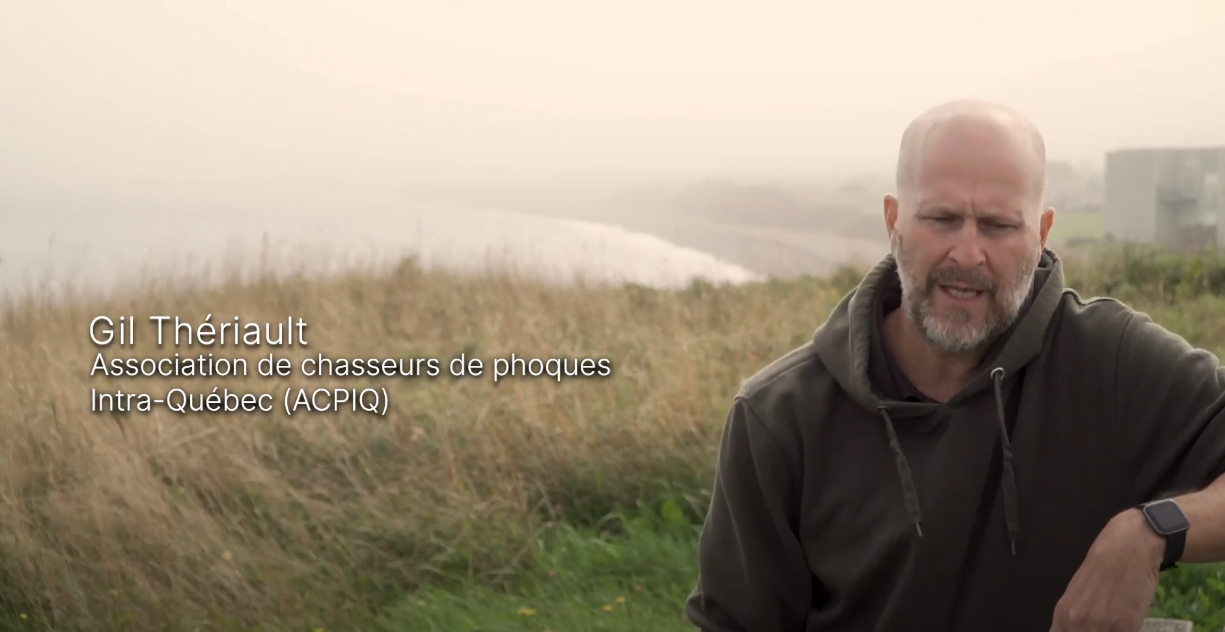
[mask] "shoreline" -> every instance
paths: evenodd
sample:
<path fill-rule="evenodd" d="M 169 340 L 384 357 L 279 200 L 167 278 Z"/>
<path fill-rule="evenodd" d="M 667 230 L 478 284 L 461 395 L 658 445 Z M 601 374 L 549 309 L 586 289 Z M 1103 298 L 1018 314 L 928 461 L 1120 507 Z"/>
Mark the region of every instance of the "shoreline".
<path fill-rule="evenodd" d="M 702 248 L 675 242 L 655 232 L 584 218 L 562 217 L 448 203 L 408 202 L 390 197 L 382 199 L 297 199 L 259 206 L 255 203 L 188 206 L 177 212 L 162 212 L 147 206 L 109 206 L 105 200 L 44 215 L 18 213 L 14 227 L 0 236 L 0 291 L 12 301 L 34 296 L 104 296 L 156 287 L 212 285 L 230 279 L 266 275 L 286 277 L 388 269 L 413 256 L 425 268 L 441 268 L 461 273 L 518 272 L 550 282 L 632 283 L 661 288 L 684 287 L 694 276 L 716 283 L 741 283 L 765 280 L 763 275 Z"/>
<path fill-rule="evenodd" d="M 45 295 L 104 296 L 156 287 L 211 285 L 232 278 L 266 274 L 281 277 L 388 268 L 413 255 L 427 267 L 441 267 L 463 272 L 520 268 L 533 275 L 564 283 L 576 274 L 595 281 L 667 287 L 685 286 L 691 276 L 736 283 L 830 273 L 846 263 L 872 264 L 889 251 L 886 242 L 845 237 L 830 231 L 753 223 L 750 213 L 732 223 L 678 213 L 647 201 L 538 204 L 508 199 L 504 202 L 413 198 L 393 190 L 275 189 L 250 191 L 221 190 L 197 195 L 159 191 L 140 195 L 91 197 L 82 195 L 15 196 L 14 221 L 0 238 L 0 291 L 10 300 Z"/>

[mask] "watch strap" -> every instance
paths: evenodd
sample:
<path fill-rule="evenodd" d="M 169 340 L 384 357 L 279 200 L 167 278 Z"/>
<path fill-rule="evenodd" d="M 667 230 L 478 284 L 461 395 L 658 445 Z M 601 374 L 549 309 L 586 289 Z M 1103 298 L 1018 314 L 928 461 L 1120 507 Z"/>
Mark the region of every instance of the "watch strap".
<path fill-rule="evenodd" d="M 1164 536 L 1165 544 L 1165 551 L 1160 569 L 1158 570 L 1163 571 L 1175 568 L 1177 563 L 1182 557 L 1184 552 L 1186 541 L 1186 531 L 1182 531 L 1170 535 Z"/>

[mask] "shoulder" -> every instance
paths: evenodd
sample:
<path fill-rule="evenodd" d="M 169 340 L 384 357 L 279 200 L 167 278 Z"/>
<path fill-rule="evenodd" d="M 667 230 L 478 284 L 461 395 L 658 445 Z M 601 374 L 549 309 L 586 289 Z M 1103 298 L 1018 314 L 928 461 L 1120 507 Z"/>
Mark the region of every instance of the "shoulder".
<path fill-rule="evenodd" d="M 1056 329 L 1062 344 L 1067 344 L 1069 338 L 1089 350 L 1101 351 L 1119 346 L 1125 333 L 1136 318 L 1143 315 L 1116 298 L 1102 297 L 1083 298 L 1074 289 L 1064 289 L 1058 319 L 1059 325 Z"/>
<path fill-rule="evenodd" d="M 1194 358 L 1194 364 L 1205 362 L 1215 367 L 1217 358 L 1208 351 L 1194 347 L 1185 338 L 1159 324 L 1147 313 L 1133 309 L 1121 301 L 1111 298 L 1082 299 L 1074 290 L 1065 290 L 1060 325 L 1057 329 L 1061 345 L 1066 346 L 1074 343 L 1085 352 L 1094 353 L 1127 366 L 1132 371 L 1139 371 L 1141 367 L 1156 368 L 1183 365 Z"/>
<path fill-rule="evenodd" d="M 812 343 L 808 342 L 784 354 L 757 371 L 742 382 L 736 395 L 736 399 L 746 400 L 752 403 L 797 390 L 823 370 Z"/>
<path fill-rule="evenodd" d="M 835 380 L 820 358 L 811 341 L 782 355 L 743 381 L 735 397 L 736 401 L 780 438 L 794 439 L 802 420 L 809 421 L 820 414 L 830 403 L 838 399 L 839 390 Z"/>
<path fill-rule="evenodd" d="M 778 357 L 743 381 L 733 399 L 733 417 L 740 417 L 740 422 L 765 433 L 771 437 L 783 460 L 795 463 L 800 459 L 804 442 L 801 420 L 819 417 L 818 403 L 828 397 L 822 395 L 832 381 L 810 341 Z"/>

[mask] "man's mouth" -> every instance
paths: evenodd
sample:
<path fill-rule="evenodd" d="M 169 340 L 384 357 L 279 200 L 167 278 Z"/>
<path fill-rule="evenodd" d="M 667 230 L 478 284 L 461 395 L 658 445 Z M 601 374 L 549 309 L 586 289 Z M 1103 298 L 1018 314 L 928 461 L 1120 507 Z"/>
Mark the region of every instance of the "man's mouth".
<path fill-rule="evenodd" d="M 968 286 L 956 284 L 940 284 L 939 287 L 947 294 L 953 298 L 960 300 L 972 300 L 978 298 L 984 294 L 984 291 L 979 289 Z"/>

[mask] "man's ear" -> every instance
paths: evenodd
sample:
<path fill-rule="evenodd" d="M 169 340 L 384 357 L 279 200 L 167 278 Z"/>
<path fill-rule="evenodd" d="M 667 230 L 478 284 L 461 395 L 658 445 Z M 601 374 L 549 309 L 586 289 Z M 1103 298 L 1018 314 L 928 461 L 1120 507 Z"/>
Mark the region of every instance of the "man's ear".
<path fill-rule="evenodd" d="M 898 200 L 895 196 L 886 194 L 884 198 L 883 205 L 884 220 L 888 238 L 892 241 L 895 230 L 898 217 L 899 204 Z"/>
<path fill-rule="evenodd" d="M 1041 247 L 1045 248 L 1048 240 L 1048 236 L 1054 220 L 1055 210 L 1049 207 L 1041 213 L 1039 225 Z"/>

